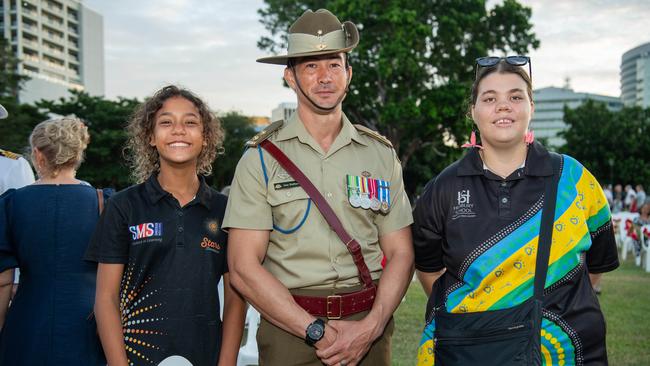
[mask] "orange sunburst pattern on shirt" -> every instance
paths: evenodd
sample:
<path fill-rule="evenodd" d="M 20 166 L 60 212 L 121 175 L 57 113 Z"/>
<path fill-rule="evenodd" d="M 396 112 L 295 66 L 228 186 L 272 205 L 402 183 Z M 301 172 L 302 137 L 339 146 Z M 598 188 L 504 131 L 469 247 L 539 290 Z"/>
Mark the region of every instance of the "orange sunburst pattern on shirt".
<path fill-rule="evenodd" d="M 138 287 L 134 284 L 140 282 L 139 277 L 142 273 L 142 271 L 136 275 L 134 267 L 131 263 L 125 271 L 122 278 L 120 298 L 120 307 L 125 346 L 130 365 L 135 365 L 134 360 L 144 361 L 153 365 L 157 363 L 147 356 L 148 351 L 161 349 L 158 345 L 154 344 L 150 339 L 145 340 L 143 337 L 162 336 L 166 334 L 159 330 L 157 325 L 166 318 L 151 315 L 152 311 L 162 306 L 161 303 L 150 304 L 148 300 L 154 295 L 158 293 L 158 289 L 147 290 L 147 286 L 152 280 L 151 276 L 144 279 Z"/>

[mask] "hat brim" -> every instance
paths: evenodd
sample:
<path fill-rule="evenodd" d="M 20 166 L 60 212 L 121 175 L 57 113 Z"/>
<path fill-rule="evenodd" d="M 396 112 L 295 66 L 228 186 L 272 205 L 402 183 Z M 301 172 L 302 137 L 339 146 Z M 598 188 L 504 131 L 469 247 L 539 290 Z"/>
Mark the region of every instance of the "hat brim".
<path fill-rule="evenodd" d="M 345 30 L 348 35 L 348 39 L 346 39 L 346 47 L 337 49 L 329 49 L 310 52 L 306 52 L 273 56 L 265 57 L 257 59 L 256 62 L 269 64 L 282 65 L 286 66 L 289 59 L 296 58 L 315 56 L 337 53 L 346 53 L 357 47 L 359 40 L 359 33 L 354 23 L 347 21 L 342 24 Z"/>
<path fill-rule="evenodd" d="M 4 119 L 8 117 L 8 113 L 6 109 L 0 104 L 0 119 Z"/>

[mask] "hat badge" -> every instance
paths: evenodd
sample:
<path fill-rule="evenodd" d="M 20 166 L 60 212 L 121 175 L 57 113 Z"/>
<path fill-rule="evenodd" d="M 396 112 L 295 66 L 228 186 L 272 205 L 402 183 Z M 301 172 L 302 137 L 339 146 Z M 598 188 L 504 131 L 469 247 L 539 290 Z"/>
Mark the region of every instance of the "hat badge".
<path fill-rule="evenodd" d="M 317 34 L 319 44 L 316 45 L 316 49 L 321 50 L 325 49 L 328 46 L 322 42 L 322 35 L 323 31 L 318 29 Z"/>

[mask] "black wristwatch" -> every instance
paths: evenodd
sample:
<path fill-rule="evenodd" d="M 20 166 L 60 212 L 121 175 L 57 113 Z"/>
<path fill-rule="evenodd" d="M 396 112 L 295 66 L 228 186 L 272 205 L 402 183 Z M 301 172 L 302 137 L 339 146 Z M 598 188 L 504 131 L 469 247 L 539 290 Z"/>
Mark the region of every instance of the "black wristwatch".
<path fill-rule="evenodd" d="M 316 343 L 323 338 L 325 330 L 325 324 L 323 320 L 317 318 L 314 322 L 307 326 L 306 330 L 306 334 L 305 341 L 308 345 L 312 346 Z"/>

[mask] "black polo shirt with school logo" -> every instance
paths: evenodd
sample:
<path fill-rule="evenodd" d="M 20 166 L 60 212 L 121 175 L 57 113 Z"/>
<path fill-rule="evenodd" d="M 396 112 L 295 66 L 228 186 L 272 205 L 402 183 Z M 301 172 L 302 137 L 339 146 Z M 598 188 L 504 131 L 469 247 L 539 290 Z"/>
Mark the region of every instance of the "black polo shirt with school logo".
<path fill-rule="evenodd" d="M 154 174 L 146 182 L 128 188 L 114 195 L 108 202 L 86 253 L 86 259 L 102 263 L 117 263 L 125 265 L 120 291 L 120 308 L 127 356 L 131 365 L 156 365 L 166 358 L 176 355 L 184 357 L 194 365 L 217 365 L 221 343 L 221 327 L 218 282 L 223 273 L 228 271 L 226 257 L 227 234 L 221 229 L 227 198 L 208 186 L 202 177 L 196 197 L 182 208 L 170 193 L 163 190 Z"/>
<path fill-rule="evenodd" d="M 483 312 L 510 308 L 522 303 L 533 296 L 534 278 L 542 209 L 545 178 L 553 174 L 550 154 L 542 145 L 536 142 L 529 147 L 525 164 L 504 179 L 492 173 L 483 163 L 476 149 L 472 149 L 461 159 L 447 168 L 433 181 L 427 185 L 414 210 L 413 238 L 415 251 L 415 267 L 422 272 L 434 272 L 446 268 L 446 272 L 434 285 L 426 314 L 434 308 L 443 307 L 451 313 Z M 603 273 L 614 269 L 619 265 L 608 204 L 600 186 L 592 174 L 576 160 L 563 154 L 558 186 L 551 249 L 545 287 L 541 339 L 542 354 L 546 365 L 605 365 L 607 361 L 605 345 L 605 322 L 587 273 Z"/>

